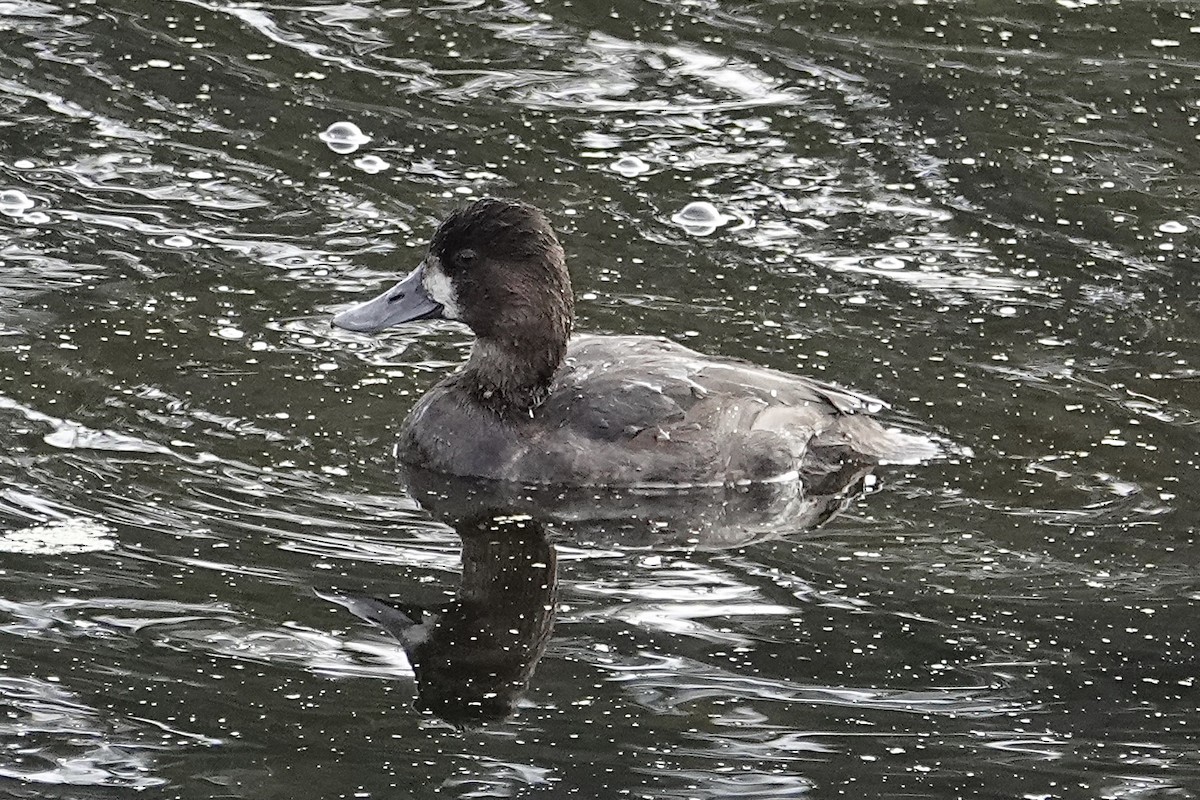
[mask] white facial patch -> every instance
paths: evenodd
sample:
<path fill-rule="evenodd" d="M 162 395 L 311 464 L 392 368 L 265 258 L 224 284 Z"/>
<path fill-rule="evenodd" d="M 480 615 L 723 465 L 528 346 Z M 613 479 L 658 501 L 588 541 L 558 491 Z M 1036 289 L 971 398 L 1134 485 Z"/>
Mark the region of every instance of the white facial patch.
<path fill-rule="evenodd" d="M 403 630 L 398 637 L 405 648 L 412 648 L 419 647 L 427 642 L 436 626 L 437 616 L 425 613 L 421 622 Z"/>
<path fill-rule="evenodd" d="M 431 254 L 426 257 L 423 272 L 422 283 L 427 293 L 432 299 L 443 307 L 442 315 L 448 319 L 461 319 L 457 295 L 452 280 L 444 273 L 439 259 Z"/>

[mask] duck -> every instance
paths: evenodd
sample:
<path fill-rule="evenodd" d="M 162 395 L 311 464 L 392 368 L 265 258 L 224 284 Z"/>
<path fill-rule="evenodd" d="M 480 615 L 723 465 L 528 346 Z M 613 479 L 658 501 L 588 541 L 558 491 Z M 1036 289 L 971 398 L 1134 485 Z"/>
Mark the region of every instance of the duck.
<path fill-rule="evenodd" d="M 466 362 L 423 395 L 400 425 L 395 452 L 402 465 L 449 476 L 543 486 L 582 487 L 705 487 L 791 482 L 817 490 L 880 464 L 914 464 L 938 457 L 941 450 L 933 437 L 885 426 L 876 415 L 888 407 L 881 400 L 846 388 L 735 359 L 705 355 L 665 338 L 636 335 L 574 334 L 574 298 L 564 250 L 545 213 L 517 199 L 482 198 L 455 210 L 437 227 L 421 262 L 407 276 L 378 296 L 335 314 L 331 324 L 347 331 L 371 333 L 420 320 L 445 319 L 465 323 L 475 338 Z"/>

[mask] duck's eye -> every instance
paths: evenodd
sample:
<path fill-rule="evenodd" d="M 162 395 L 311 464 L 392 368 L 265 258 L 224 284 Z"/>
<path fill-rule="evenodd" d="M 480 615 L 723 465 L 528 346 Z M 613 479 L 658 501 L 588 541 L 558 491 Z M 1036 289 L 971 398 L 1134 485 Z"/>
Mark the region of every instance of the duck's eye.
<path fill-rule="evenodd" d="M 477 254 L 473 249 L 465 248 L 456 252 L 453 258 L 455 265 L 460 268 L 465 269 L 473 265 L 477 259 Z"/>

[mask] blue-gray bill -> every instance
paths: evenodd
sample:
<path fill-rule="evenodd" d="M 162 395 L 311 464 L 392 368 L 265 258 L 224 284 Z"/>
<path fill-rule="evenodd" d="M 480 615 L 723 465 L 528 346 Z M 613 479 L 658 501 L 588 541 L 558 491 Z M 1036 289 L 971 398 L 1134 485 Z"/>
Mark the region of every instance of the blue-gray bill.
<path fill-rule="evenodd" d="M 332 322 L 333 326 L 356 332 L 370 333 L 407 322 L 441 316 L 443 307 L 430 297 L 423 284 L 424 267 L 424 262 L 397 284 L 373 299 L 354 306 L 334 316 Z"/>

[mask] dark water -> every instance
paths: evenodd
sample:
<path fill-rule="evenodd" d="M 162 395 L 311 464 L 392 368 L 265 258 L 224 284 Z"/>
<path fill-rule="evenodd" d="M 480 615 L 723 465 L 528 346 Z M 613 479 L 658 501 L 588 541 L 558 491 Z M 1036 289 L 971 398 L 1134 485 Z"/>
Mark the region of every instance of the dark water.
<path fill-rule="evenodd" d="M 865 797 L 1192 798 L 1200 796 L 1198 465 L 1200 458 L 1200 235 L 1200 6 L 1177 2 L 581 2 L 280 3 L 0 1 L 0 793 L 17 798 L 204 797 Z M 330 329 L 328 313 L 412 267 L 437 218 L 466 197 L 516 195 L 548 210 L 570 255 L 582 330 L 667 334 L 693 347 L 873 390 L 914 422 L 974 450 L 974 459 L 886 471 L 879 487 L 822 528 L 730 550 L 631 549 L 564 539 L 548 552 L 538 526 L 514 521 L 530 569 L 464 571 L 459 537 L 398 488 L 389 434 L 418 395 L 462 358 L 470 339 L 453 324 L 415 326 L 373 339 Z M 397 641 L 325 597 L 370 594 L 461 617 L 532 570 L 529 613 L 498 604 L 500 618 L 529 629 L 511 681 L 529 684 L 512 719 L 462 731 L 414 708 L 415 674 Z M 318 135 L 345 120 L 371 138 L 352 153 L 337 153 Z M 716 229 L 684 225 L 688 203 L 710 202 L 720 215 Z"/>

